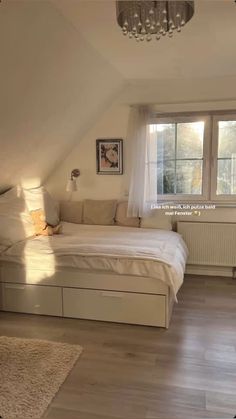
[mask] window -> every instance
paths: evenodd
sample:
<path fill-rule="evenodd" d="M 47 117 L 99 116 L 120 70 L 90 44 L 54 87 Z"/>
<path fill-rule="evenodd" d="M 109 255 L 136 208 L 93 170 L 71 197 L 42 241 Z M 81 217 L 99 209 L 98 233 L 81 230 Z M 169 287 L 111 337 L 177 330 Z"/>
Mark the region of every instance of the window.
<path fill-rule="evenodd" d="M 152 122 L 149 127 L 150 129 L 150 149 L 151 157 L 149 163 L 152 167 L 152 174 L 157 178 L 153 181 L 159 198 L 165 200 L 205 200 L 210 201 L 221 200 L 236 201 L 236 115 L 208 116 L 192 116 L 192 117 L 162 118 Z"/>
<path fill-rule="evenodd" d="M 221 117 L 213 117 L 213 141 L 212 148 L 213 152 L 212 183 L 212 197 L 216 199 L 231 200 L 236 199 L 236 119 L 232 118 L 232 115 L 225 115 Z"/>

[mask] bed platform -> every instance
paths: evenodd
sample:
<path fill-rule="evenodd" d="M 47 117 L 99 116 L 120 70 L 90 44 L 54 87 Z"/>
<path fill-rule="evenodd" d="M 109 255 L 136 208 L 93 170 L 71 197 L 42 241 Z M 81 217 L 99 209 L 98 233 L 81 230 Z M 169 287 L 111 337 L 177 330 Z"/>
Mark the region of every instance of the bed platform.
<path fill-rule="evenodd" d="M 56 272 L 33 270 L 29 270 L 26 275 L 25 270 L 16 264 L 4 262 L 1 266 L 0 303 L 1 310 L 6 311 L 87 319 L 145 325 L 168 328 L 174 300 L 171 296 L 169 287 L 161 281 L 152 278 L 148 278 L 101 273 L 80 272 L 75 269 L 61 269 Z"/>
<path fill-rule="evenodd" d="M 171 231 L 154 230 L 128 227 L 83 225 L 75 225 L 68 223 L 63 223 L 63 233 L 49 238 L 45 237 L 34 237 L 15 244 L 2 253 L 0 261 L 0 309 L 6 311 L 68 317 L 163 327 L 168 328 L 170 321 L 173 304 L 177 293 L 182 283 L 187 255 L 186 247 L 182 239 L 178 234 Z"/>

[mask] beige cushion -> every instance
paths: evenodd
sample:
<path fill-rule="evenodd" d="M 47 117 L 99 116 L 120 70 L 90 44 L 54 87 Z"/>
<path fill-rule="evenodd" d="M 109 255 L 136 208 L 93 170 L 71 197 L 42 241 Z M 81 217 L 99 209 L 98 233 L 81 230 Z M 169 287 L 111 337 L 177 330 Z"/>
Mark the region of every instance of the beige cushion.
<path fill-rule="evenodd" d="M 79 201 L 61 201 L 60 204 L 60 217 L 61 221 L 63 221 L 71 223 L 81 224 L 83 219 L 82 220 L 83 212 L 83 202 Z"/>
<path fill-rule="evenodd" d="M 141 228 L 151 228 L 156 229 L 167 230 L 171 231 L 172 229 L 172 218 L 169 216 L 165 215 L 165 211 L 164 211 L 157 209 L 153 209 L 155 210 L 151 210 L 150 216 L 141 218 Z"/>
<path fill-rule="evenodd" d="M 117 202 L 116 200 L 85 200 L 84 202 L 83 219 L 84 224 L 110 225 L 114 224 L 116 210 Z"/>
<path fill-rule="evenodd" d="M 116 225 L 123 226 L 135 227 L 139 227 L 140 223 L 140 221 L 138 217 L 127 217 L 128 202 L 126 201 L 122 202 L 118 202 L 117 207 L 115 219 L 116 223 Z"/>

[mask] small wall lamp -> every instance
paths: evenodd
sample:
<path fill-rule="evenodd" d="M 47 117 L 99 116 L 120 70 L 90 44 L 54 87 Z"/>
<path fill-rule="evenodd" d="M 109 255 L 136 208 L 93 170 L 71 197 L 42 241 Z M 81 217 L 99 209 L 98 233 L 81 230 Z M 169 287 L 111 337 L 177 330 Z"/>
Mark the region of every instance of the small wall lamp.
<path fill-rule="evenodd" d="M 68 192 L 73 192 L 77 191 L 77 185 L 76 180 L 80 175 L 80 170 L 78 169 L 73 169 L 71 172 L 70 178 L 67 183 L 66 190 Z"/>

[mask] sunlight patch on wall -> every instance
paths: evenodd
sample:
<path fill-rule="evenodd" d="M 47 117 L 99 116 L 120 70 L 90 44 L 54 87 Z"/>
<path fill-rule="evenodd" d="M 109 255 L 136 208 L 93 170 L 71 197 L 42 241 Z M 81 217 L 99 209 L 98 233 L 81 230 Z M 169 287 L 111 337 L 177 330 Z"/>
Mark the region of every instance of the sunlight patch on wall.
<path fill-rule="evenodd" d="M 40 187 L 42 183 L 41 178 L 37 177 L 31 177 L 29 178 L 24 178 L 21 180 L 21 184 L 22 188 L 27 189 L 36 188 Z"/>

